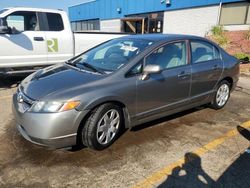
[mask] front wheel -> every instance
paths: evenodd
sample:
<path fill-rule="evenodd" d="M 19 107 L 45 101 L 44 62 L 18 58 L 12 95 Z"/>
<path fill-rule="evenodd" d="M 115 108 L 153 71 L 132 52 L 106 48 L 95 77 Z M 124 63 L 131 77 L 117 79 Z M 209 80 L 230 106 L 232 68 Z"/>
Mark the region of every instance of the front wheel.
<path fill-rule="evenodd" d="M 81 133 L 81 138 L 82 144 L 93 149 L 100 150 L 102 150 L 110 146 L 117 138 L 123 122 L 123 115 L 122 111 L 120 107 L 116 105 L 111 103 L 107 103 L 100 106 L 95 109 L 90 116 L 83 127 Z"/>
<path fill-rule="evenodd" d="M 210 106 L 214 109 L 220 109 L 224 107 L 228 101 L 230 96 L 230 86 L 229 82 L 228 82 L 225 80 L 223 81 L 218 85 L 216 93 L 214 97 L 213 101 L 212 101 Z"/>

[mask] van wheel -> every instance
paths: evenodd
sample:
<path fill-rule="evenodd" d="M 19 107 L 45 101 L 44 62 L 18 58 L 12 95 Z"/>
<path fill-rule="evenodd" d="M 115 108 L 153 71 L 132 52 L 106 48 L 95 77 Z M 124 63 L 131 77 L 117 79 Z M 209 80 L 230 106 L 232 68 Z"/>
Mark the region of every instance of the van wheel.
<path fill-rule="evenodd" d="M 216 93 L 213 100 L 210 105 L 211 108 L 216 109 L 220 109 L 224 107 L 228 101 L 230 96 L 230 86 L 229 82 L 228 82 L 225 80 L 223 80 L 217 87 Z"/>
<path fill-rule="evenodd" d="M 97 150 L 102 150 L 110 146 L 117 139 L 118 135 L 123 123 L 123 115 L 122 111 L 120 107 L 116 105 L 111 103 L 107 103 L 100 106 L 95 109 L 87 120 L 85 125 L 83 127 L 81 132 L 81 138 L 82 144 L 90 148 Z"/>

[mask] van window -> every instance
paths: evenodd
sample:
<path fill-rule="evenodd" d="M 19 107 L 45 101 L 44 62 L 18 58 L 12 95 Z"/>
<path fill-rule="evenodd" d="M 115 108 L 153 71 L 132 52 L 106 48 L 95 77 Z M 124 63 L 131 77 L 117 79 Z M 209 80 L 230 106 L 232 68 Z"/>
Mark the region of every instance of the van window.
<path fill-rule="evenodd" d="M 60 14 L 54 13 L 46 13 L 48 22 L 49 31 L 60 31 L 64 30 L 64 27 L 62 18 Z"/>
<path fill-rule="evenodd" d="M 219 53 L 217 48 L 211 44 L 203 41 L 191 41 L 192 60 L 193 63 L 198 63 L 208 61 L 219 59 Z"/>
<path fill-rule="evenodd" d="M 7 24 L 10 29 L 12 34 L 21 33 L 19 32 L 28 31 L 39 31 L 39 25 L 37 16 L 36 12 L 23 12 L 19 11 L 11 14 L 6 18 Z"/>

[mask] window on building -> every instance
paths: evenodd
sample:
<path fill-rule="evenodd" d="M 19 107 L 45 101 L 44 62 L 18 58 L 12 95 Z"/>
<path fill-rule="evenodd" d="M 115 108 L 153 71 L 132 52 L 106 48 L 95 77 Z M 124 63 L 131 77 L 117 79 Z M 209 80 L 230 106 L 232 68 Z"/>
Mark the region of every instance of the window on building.
<path fill-rule="evenodd" d="M 201 41 L 191 41 L 192 60 L 193 63 L 197 63 L 219 59 L 220 56 L 219 55 L 218 49 L 216 47 L 209 43 Z"/>
<path fill-rule="evenodd" d="M 220 18 L 220 24 L 223 25 L 246 24 L 250 24 L 250 3 L 246 2 L 241 2 L 239 3 L 233 3 L 223 4 L 222 6 Z"/>
<path fill-rule="evenodd" d="M 64 27 L 62 18 L 60 14 L 52 13 L 46 13 L 48 22 L 49 31 L 60 31 L 64 30 Z"/>
<path fill-rule="evenodd" d="M 247 17 L 246 24 L 250 24 L 250 5 L 249 5 Z"/>
<path fill-rule="evenodd" d="M 71 22 L 71 25 L 72 31 L 76 31 L 76 22 Z"/>
<path fill-rule="evenodd" d="M 174 43 L 171 43 L 159 48 L 156 50 L 146 58 L 146 65 L 151 64 L 159 65 L 163 71 L 163 69 L 165 69 L 172 68 L 185 65 L 187 64 L 186 47 L 186 42 L 178 42 Z"/>
<path fill-rule="evenodd" d="M 71 22 L 72 30 L 75 31 L 81 31 L 96 30 L 100 30 L 100 20 L 98 19 L 94 19 L 92 20 L 85 20 L 81 21 Z"/>
<path fill-rule="evenodd" d="M 76 22 L 76 30 L 78 31 L 82 30 L 81 27 L 81 22 Z"/>
<path fill-rule="evenodd" d="M 162 33 L 163 31 L 163 27 L 164 13 L 162 12 L 155 12 L 153 13 L 147 13 L 143 14 L 129 15 L 125 17 L 127 18 L 122 19 L 122 30 L 123 32 L 132 33 Z"/>

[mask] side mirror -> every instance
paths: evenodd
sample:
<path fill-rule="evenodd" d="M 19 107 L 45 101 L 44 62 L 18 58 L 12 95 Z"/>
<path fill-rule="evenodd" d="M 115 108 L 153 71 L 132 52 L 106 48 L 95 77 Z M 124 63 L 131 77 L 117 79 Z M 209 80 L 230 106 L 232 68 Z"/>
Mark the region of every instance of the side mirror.
<path fill-rule="evenodd" d="M 5 34 L 9 32 L 9 29 L 6 22 L 3 18 L 0 18 L 0 34 Z"/>
<path fill-rule="evenodd" d="M 156 74 L 161 72 L 161 67 L 158 65 L 146 65 L 146 66 L 143 71 L 143 73 L 141 79 L 142 80 L 147 80 L 149 78 L 150 74 Z"/>

